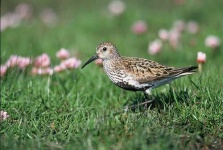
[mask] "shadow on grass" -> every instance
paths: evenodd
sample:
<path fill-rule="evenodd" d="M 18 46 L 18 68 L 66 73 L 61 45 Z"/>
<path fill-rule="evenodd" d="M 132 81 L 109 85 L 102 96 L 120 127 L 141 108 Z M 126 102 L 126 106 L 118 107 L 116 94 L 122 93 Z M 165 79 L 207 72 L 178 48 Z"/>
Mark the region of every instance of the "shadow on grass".
<path fill-rule="evenodd" d="M 187 90 L 175 91 L 174 89 L 170 88 L 168 92 L 164 93 L 157 93 L 153 95 L 151 95 L 147 98 L 146 99 L 142 93 L 137 93 L 135 98 L 133 100 L 129 100 L 125 105 L 124 103 L 124 110 L 127 111 L 136 112 L 141 111 L 145 111 L 149 109 L 151 110 L 155 108 L 159 110 L 164 108 L 165 105 L 177 104 L 182 103 L 187 103 L 190 96 L 189 91 Z"/>

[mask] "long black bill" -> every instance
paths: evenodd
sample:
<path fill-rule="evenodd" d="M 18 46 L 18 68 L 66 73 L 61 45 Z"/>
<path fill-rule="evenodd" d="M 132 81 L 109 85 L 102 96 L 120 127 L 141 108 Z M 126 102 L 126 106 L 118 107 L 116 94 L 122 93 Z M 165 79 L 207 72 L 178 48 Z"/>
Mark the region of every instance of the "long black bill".
<path fill-rule="evenodd" d="M 98 55 L 96 54 L 90 58 L 81 68 L 82 69 L 87 65 L 93 61 L 97 59 L 98 59 Z"/>

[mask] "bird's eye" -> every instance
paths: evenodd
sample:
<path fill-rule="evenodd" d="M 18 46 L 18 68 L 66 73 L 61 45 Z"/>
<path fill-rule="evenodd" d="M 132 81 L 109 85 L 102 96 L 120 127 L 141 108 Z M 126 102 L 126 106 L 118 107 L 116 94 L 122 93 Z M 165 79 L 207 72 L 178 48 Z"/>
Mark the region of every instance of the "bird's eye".
<path fill-rule="evenodd" d="M 103 47 L 103 51 L 106 51 L 108 49 L 105 47 Z"/>

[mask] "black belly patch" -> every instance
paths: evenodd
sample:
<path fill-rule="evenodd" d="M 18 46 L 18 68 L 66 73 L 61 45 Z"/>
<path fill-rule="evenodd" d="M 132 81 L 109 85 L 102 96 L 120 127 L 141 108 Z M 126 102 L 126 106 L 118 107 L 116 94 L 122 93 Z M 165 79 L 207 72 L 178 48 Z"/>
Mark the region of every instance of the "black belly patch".
<path fill-rule="evenodd" d="M 118 82 L 114 84 L 117 85 L 117 86 L 126 90 L 135 91 L 145 91 L 145 90 L 150 88 L 154 85 L 149 85 L 145 87 L 141 88 L 135 87 L 134 85 L 130 85 L 126 83 L 128 82 Z"/>

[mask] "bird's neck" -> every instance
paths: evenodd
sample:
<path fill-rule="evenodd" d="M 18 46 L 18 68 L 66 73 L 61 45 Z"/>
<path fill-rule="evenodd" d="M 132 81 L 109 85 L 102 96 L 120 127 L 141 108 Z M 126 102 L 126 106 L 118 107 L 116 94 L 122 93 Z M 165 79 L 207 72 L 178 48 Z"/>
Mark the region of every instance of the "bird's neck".
<path fill-rule="evenodd" d="M 103 63 L 104 61 L 107 62 L 113 61 L 121 59 L 121 56 L 117 53 L 118 54 L 113 54 L 113 55 L 108 57 L 108 58 L 103 59 Z"/>
<path fill-rule="evenodd" d="M 120 59 L 121 57 L 119 53 L 117 52 L 118 53 L 114 53 L 110 59 Z"/>

